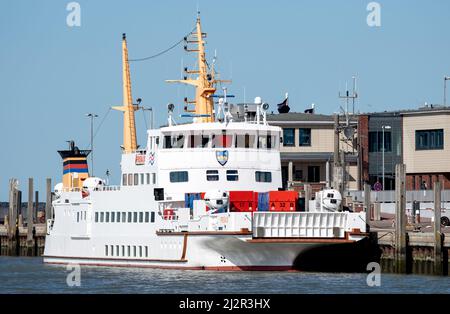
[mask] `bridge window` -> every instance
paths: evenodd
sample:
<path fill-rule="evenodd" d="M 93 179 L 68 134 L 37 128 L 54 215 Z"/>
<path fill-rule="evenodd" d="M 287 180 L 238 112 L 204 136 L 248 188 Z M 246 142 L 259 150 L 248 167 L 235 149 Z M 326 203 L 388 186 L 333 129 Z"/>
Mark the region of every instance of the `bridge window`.
<path fill-rule="evenodd" d="M 183 148 L 184 146 L 184 140 L 185 138 L 183 134 L 179 134 L 181 135 L 165 135 L 164 138 L 164 147 L 162 147 L 166 149 L 177 148 Z"/>
<path fill-rule="evenodd" d="M 207 181 L 219 181 L 219 177 L 218 170 L 207 170 L 206 173 Z"/>
<path fill-rule="evenodd" d="M 245 134 L 243 135 L 236 135 L 235 145 L 233 145 L 237 148 L 254 148 L 254 145 L 256 137 L 255 135 Z"/>
<path fill-rule="evenodd" d="M 173 171 L 175 172 L 170 172 L 170 181 L 171 183 L 184 182 L 188 182 L 188 172 L 186 171 Z"/>
<path fill-rule="evenodd" d="M 226 171 L 227 181 L 238 181 L 238 171 L 236 170 L 228 170 Z"/>
<path fill-rule="evenodd" d="M 267 172 L 257 171 L 256 170 L 255 175 L 256 182 L 272 182 L 272 176 L 271 172 Z"/>
<path fill-rule="evenodd" d="M 206 148 L 209 146 L 209 142 L 210 140 L 209 135 L 190 135 L 188 138 L 188 147 L 191 148 Z"/>
<path fill-rule="evenodd" d="M 232 135 L 227 135 L 225 131 L 223 131 L 222 134 L 218 135 L 214 134 L 212 136 L 212 148 L 227 148 L 232 147 Z"/>

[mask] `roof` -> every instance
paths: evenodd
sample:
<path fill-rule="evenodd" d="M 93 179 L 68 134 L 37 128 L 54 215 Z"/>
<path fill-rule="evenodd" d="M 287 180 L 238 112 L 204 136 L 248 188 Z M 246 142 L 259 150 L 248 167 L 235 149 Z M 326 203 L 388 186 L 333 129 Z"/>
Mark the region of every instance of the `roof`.
<path fill-rule="evenodd" d="M 333 123 L 334 119 L 333 115 L 315 114 L 304 113 L 292 112 L 287 113 L 271 114 L 267 114 L 267 122 L 277 122 L 286 123 L 299 122 L 320 123 Z"/>
<path fill-rule="evenodd" d="M 388 111 L 378 112 L 374 112 L 362 113 L 359 115 L 380 116 L 390 116 L 394 115 L 397 116 L 404 115 L 417 114 L 440 113 L 450 113 L 450 106 L 436 105 L 431 104 L 415 109 L 404 109 Z"/>

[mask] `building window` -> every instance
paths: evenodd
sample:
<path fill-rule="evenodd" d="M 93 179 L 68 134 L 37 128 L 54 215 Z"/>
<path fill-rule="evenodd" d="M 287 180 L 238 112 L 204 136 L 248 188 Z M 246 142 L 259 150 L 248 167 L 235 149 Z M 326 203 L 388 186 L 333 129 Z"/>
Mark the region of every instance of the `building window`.
<path fill-rule="evenodd" d="M 170 172 L 170 181 L 171 183 L 182 182 L 188 182 L 188 172 L 186 171 L 173 171 L 175 172 Z"/>
<path fill-rule="evenodd" d="M 383 132 L 381 131 L 372 131 L 374 132 L 369 132 L 369 152 L 382 152 L 383 150 Z M 387 152 L 391 152 L 392 150 L 392 144 L 391 140 L 392 140 L 391 132 L 389 131 L 385 131 L 384 134 L 384 151 Z"/>
<path fill-rule="evenodd" d="M 255 175 L 256 182 L 272 182 L 272 176 L 271 172 L 267 172 L 257 171 L 256 170 Z"/>
<path fill-rule="evenodd" d="M 299 146 L 311 146 L 311 129 L 309 128 L 300 128 L 299 131 Z"/>
<path fill-rule="evenodd" d="M 123 174 L 122 179 L 122 185 L 126 186 L 127 184 L 127 174 Z"/>
<path fill-rule="evenodd" d="M 438 129 L 434 130 L 416 130 L 415 132 L 416 150 L 435 150 L 444 148 L 444 134 L 443 129 Z"/>
<path fill-rule="evenodd" d="M 303 179 L 303 171 L 301 170 L 295 170 L 294 173 L 294 181 L 302 181 Z"/>
<path fill-rule="evenodd" d="M 154 223 L 155 221 L 155 213 L 153 212 L 151 212 L 151 223 Z"/>
<path fill-rule="evenodd" d="M 295 129 L 291 128 L 286 128 L 284 129 L 283 130 L 283 146 L 294 146 L 295 144 Z"/>
<path fill-rule="evenodd" d="M 206 173 L 207 181 L 218 181 L 219 179 L 219 177 L 218 170 L 207 170 Z"/>
<path fill-rule="evenodd" d="M 149 212 L 145 212 L 145 223 L 148 223 L 149 221 L 149 216 L 150 216 Z"/>
<path fill-rule="evenodd" d="M 320 167 L 318 166 L 308 166 L 308 182 L 320 182 Z"/>
<path fill-rule="evenodd" d="M 238 170 L 227 170 L 226 173 L 227 181 L 238 181 Z"/>

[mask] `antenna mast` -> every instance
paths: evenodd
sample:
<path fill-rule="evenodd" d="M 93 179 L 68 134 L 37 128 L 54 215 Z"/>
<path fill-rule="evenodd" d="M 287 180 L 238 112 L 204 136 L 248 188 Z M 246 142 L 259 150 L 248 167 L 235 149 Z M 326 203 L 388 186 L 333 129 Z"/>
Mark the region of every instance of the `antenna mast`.
<path fill-rule="evenodd" d="M 130 72 L 128 58 L 128 52 L 125 32 L 122 36 L 122 55 L 123 77 L 123 106 L 117 106 L 113 107 L 113 109 L 124 112 L 123 139 L 123 144 L 122 148 L 124 153 L 131 153 L 137 149 L 136 131 L 134 111 L 138 110 L 138 107 L 133 105 L 132 99 L 131 86 Z"/>

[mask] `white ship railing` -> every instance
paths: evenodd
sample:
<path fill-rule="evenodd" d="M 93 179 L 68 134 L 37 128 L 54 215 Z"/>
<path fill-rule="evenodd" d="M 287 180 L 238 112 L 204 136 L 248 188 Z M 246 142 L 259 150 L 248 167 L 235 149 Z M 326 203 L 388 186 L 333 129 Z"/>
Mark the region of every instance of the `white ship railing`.
<path fill-rule="evenodd" d="M 336 212 L 332 213 L 326 212 L 254 212 L 252 229 L 254 237 L 275 238 L 283 237 L 284 238 L 300 238 L 304 237 L 313 238 L 341 238 L 345 237 L 345 233 L 347 226 L 347 221 L 348 213 L 342 212 Z"/>
<path fill-rule="evenodd" d="M 406 198 L 407 202 L 417 201 L 422 202 L 434 202 L 434 190 L 411 190 L 406 192 Z M 388 190 L 390 191 L 371 191 L 371 201 L 376 202 L 395 202 L 395 191 Z M 344 196 L 352 196 L 353 200 L 363 202 L 364 200 L 364 191 L 348 191 L 344 192 Z M 442 190 L 441 193 L 441 200 L 444 202 L 450 202 L 450 190 Z"/>
<path fill-rule="evenodd" d="M 95 188 L 94 187 L 93 191 L 120 191 L 121 187 L 122 186 L 103 186 Z M 82 190 L 82 188 L 67 188 L 67 187 L 61 189 L 61 192 L 81 192 Z M 90 190 L 89 188 L 88 190 Z"/>

